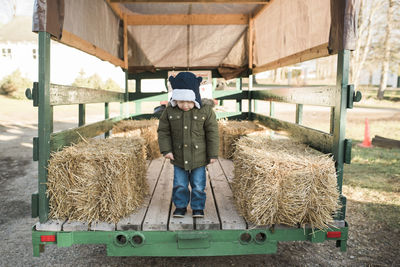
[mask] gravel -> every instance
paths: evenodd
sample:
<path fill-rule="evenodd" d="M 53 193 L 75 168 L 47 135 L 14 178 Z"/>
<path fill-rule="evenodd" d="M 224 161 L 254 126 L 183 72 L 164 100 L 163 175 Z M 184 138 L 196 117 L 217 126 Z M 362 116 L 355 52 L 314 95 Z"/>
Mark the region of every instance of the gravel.
<path fill-rule="evenodd" d="M 30 218 L 30 202 L 31 194 L 37 191 L 37 162 L 32 162 L 32 148 L 28 146 L 32 141 L 32 137 L 37 135 L 36 125 L 30 125 L 26 123 L 17 123 L 11 119 L 7 120 L 0 117 L 0 227 L 0 266 L 144 266 L 265 266 L 297 265 L 318 266 L 368 266 L 372 265 L 389 266 L 400 266 L 400 238 L 398 233 L 365 217 L 360 210 L 364 203 L 348 200 L 347 218 L 350 228 L 347 252 L 340 252 L 333 242 L 314 244 L 307 242 L 287 242 L 279 244 L 277 254 L 267 255 L 199 257 L 107 257 L 104 245 L 77 245 L 67 248 L 59 248 L 54 245 L 48 245 L 39 258 L 32 257 L 31 228 L 38 220 Z"/>

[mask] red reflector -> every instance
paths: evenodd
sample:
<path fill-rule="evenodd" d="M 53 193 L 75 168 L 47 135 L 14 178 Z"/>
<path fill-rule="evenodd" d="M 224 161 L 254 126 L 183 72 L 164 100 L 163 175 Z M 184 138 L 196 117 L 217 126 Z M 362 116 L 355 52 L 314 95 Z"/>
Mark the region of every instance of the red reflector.
<path fill-rule="evenodd" d="M 56 242 L 56 236 L 54 235 L 43 235 L 45 236 L 41 236 L 41 242 Z"/>
<path fill-rule="evenodd" d="M 341 236 L 341 232 L 339 231 L 333 231 L 331 232 L 327 232 L 327 238 L 340 238 Z"/>

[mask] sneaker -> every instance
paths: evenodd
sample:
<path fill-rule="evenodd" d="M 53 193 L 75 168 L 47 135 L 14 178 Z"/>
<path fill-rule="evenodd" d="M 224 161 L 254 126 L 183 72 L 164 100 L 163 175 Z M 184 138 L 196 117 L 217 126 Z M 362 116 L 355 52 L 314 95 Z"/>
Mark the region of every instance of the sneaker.
<path fill-rule="evenodd" d="M 204 216 L 204 211 L 202 210 L 193 210 L 192 215 L 193 218 L 203 218 Z"/>
<path fill-rule="evenodd" d="M 173 213 L 173 217 L 178 218 L 183 218 L 186 213 L 187 209 L 185 208 L 176 208 L 174 212 Z"/>

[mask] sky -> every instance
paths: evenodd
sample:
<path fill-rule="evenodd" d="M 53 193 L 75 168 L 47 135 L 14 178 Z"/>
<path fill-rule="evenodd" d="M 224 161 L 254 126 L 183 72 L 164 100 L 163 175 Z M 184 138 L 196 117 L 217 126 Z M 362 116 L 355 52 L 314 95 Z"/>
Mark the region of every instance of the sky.
<path fill-rule="evenodd" d="M 33 8 L 34 0 L 0 0 L 0 22 L 1 24 L 5 24 L 9 22 L 12 19 L 13 15 L 22 16 L 31 16 L 33 12 Z M 14 10 L 15 7 L 15 12 Z"/>

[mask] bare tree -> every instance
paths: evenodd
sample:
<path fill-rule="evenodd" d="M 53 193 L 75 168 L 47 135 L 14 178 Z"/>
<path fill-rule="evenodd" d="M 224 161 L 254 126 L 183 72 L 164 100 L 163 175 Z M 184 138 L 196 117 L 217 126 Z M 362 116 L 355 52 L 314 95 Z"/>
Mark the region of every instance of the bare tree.
<path fill-rule="evenodd" d="M 394 8 L 394 0 L 388 0 L 389 2 L 389 7 L 387 13 L 387 17 L 386 32 L 384 44 L 384 59 L 382 63 L 382 69 L 381 73 L 380 86 L 377 94 L 377 98 L 379 99 L 383 99 L 384 93 L 386 89 L 387 85 L 387 81 L 389 69 L 390 60 L 391 44 L 390 40 L 392 31 L 393 16 Z"/>
<path fill-rule="evenodd" d="M 358 35 L 359 37 L 357 41 L 356 48 L 352 55 L 351 75 L 353 83 L 356 89 L 358 87 L 361 71 L 363 69 L 371 49 L 371 43 L 374 32 L 376 32 L 376 28 L 378 27 L 377 20 L 382 11 L 383 1 L 377 0 L 373 0 L 371 1 L 361 1 L 359 18 L 358 25 Z"/>

